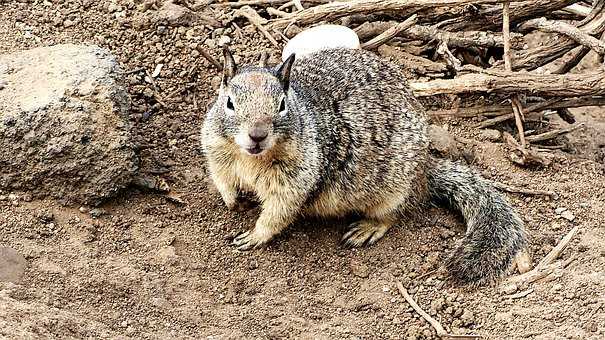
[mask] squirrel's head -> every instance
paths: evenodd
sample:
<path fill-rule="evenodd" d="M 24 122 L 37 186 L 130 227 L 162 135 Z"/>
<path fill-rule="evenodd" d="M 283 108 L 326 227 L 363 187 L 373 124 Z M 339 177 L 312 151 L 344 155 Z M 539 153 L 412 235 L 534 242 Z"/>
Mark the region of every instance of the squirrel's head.
<path fill-rule="evenodd" d="M 295 56 L 290 56 L 286 61 L 274 68 L 256 67 L 238 68 L 229 50 L 224 48 L 224 63 L 222 81 L 218 98 L 215 104 L 214 119 L 218 119 L 222 127 L 221 131 L 225 137 L 237 144 L 245 154 L 257 157 L 262 155 L 290 137 L 291 130 L 294 126 L 294 119 L 288 109 L 288 96 L 290 89 L 290 73 Z"/>

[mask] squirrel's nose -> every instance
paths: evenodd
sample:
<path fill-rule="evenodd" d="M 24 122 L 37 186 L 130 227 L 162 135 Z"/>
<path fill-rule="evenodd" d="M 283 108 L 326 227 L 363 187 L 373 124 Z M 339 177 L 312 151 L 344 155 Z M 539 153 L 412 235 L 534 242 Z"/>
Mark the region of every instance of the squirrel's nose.
<path fill-rule="evenodd" d="M 268 135 L 268 130 L 256 127 L 249 131 L 249 135 L 250 139 L 257 143 L 259 143 L 266 139 Z"/>

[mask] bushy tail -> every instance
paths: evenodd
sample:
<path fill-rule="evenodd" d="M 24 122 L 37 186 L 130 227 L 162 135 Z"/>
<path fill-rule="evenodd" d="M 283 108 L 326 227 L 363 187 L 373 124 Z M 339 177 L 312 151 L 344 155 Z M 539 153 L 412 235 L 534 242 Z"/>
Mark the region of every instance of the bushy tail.
<path fill-rule="evenodd" d="M 503 196 L 493 188 L 491 184 L 467 167 L 444 159 L 432 159 L 427 173 L 429 192 L 434 203 L 445 203 L 461 212 L 467 224 L 466 234 L 461 244 L 448 259 L 447 264 L 450 273 L 457 279 L 467 283 L 480 284 L 492 283 L 507 271 L 515 255 L 526 246 L 526 235 L 523 227 L 523 223 Z"/>

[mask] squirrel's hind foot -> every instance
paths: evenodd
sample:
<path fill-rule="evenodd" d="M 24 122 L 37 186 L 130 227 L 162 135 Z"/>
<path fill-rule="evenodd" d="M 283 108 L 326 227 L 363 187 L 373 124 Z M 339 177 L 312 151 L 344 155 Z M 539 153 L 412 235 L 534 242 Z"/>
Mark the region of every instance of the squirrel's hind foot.
<path fill-rule="evenodd" d="M 347 247 L 360 247 L 366 245 L 371 245 L 383 237 L 393 224 L 374 220 L 365 219 L 360 221 L 352 223 L 349 227 L 350 229 L 343 237 L 341 243 Z"/>

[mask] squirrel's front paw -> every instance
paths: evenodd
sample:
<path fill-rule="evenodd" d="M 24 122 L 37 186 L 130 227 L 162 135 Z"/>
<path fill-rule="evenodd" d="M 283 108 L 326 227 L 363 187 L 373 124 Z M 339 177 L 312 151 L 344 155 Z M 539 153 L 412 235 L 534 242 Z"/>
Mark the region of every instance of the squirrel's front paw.
<path fill-rule="evenodd" d="M 257 232 L 255 227 L 255 229 L 244 232 L 236 236 L 232 243 L 238 250 L 248 250 L 256 248 L 268 242 L 272 237 L 267 237 L 262 234 Z"/>

